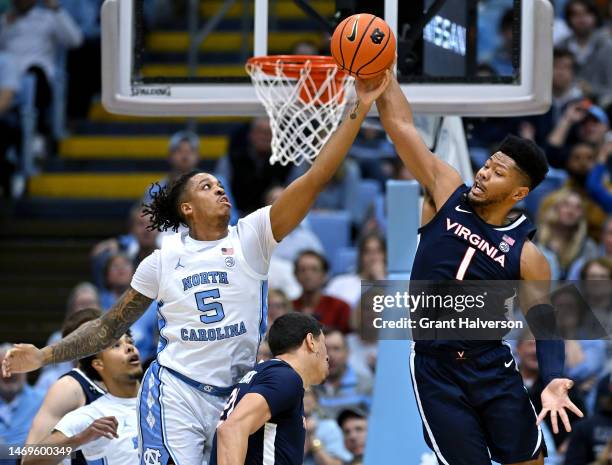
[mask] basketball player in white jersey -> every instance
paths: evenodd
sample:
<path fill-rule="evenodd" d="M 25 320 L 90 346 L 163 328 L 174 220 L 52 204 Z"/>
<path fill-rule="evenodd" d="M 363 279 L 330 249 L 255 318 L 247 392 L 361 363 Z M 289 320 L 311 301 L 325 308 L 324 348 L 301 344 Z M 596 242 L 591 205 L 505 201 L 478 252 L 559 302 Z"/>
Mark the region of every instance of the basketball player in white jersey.
<path fill-rule="evenodd" d="M 139 354 L 130 335 L 125 333 L 114 345 L 95 356 L 91 363 L 92 368 L 96 371 L 108 389 L 107 393 L 93 402 L 68 413 L 55 425 L 51 434 L 42 441 L 41 445 L 64 449 L 70 447 L 73 452 L 80 449 L 89 465 L 132 465 L 138 461 L 137 395 L 140 385 L 140 379 L 143 373 Z M 23 457 L 22 465 L 55 465 L 63 461 L 61 456 L 53 456 L 32 455 Z"/>
<path fill-rule="evenodd" d="M 147 209 L 155 228 L 176 230 L 183 223 L 189 230 L 165 238 L 161 248 L 143 261 L 134 276 L 131 287 L 107 313 L 55 344 L 39 350 L 32 345 L 18 344 L 8 353 L 3 363 L 3 373 L 32 371 L 43 365 L 79 358 L 99 351 L 121 336 L 143 313 L 155 298 L 159 303 L 160 341 L 157 358 L 144 377 L 139 400 L 140 463 L 148 465 L 201 465 L 207 462 L 215 427 L 225 401 L 235 385 L 254 365 L 258 346 L 265 329 L 266 278 L 270 257 L 276 245 L 299 224 L 341 164 L 373 102 L 388 85 L 390 75 L 388 71 L 382 78 L 368 82 L 357 82 L 357 102 L 306 173 L 289 185 L 273 205 L 263 208 L 240 220 L 235 227 L 228 227 L 230 206 L 222 185 L 211 174 L 200 172 L 188 173 L 157 193 Z"/>

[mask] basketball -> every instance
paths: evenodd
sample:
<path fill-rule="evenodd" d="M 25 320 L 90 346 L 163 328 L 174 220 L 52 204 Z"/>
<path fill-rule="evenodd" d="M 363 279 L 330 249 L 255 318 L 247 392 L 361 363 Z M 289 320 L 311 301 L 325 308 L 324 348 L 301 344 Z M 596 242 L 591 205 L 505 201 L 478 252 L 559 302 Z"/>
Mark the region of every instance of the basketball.
<path fill-rule="evenodd" d="M 339 68 L 353 76 L 366 79 L 373 78 L 381 74 L 393 64 L 396 51 L 396 39 L 389 25 L 382 19 L 371 14 L 363 13 L 350 16 L 341 22 L 336 28 L 331 40 L 331 52 Z"/>

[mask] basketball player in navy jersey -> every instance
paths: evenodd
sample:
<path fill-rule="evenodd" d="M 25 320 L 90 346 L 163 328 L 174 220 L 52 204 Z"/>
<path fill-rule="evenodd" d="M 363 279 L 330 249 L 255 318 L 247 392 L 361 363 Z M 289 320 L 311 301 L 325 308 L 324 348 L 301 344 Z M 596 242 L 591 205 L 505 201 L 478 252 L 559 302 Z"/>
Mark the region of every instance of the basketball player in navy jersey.
<path fill-rule="evenodd" d="M 542 412 L 536 416 L 509 348 L 499 340 L 481 341 L 469 340 L 416 340 L 411 356 L 411 373 L 416 400 L 423 423 L 426 441 L 442 465 L 490 465 L 492 460 L 504 464 L 543 465 L 546 450 L 539 424 L 550 412 L 554 433 L 558 432 L 559 416 L 567 431 L 571 429 L 566 409 L 582 417 L 581 411 L 567 398 L 573 382 L 563 377 L 564 361 L 564 341 L 546 336 L 554 332 L 555 320 L 549 301 L 540 297 L 541 286 L 525 287 L 519 296 L 528 322 L 535 333 L 540 371 L 546 386 L 542 394 Z M 400 157 L 432 200 L 423 210 L 420 242 L 413 263 L 411 280 L 436 281 L 469 280 L 530 280 L 529 286 L 550 280 L 550 270 L 547 261 L 531 240 L 534 229 L 525 216 L 508 221 L 509 211 L 545 178 L 548 168 L 544 154 L 533 142 L 509 135 L 476 174 L 473 186 L 467 187 L 456 170 L 432 154 L 422 140 L 414 124 L 411 109 L 395 78 L 377 101 L 382 124 L 393 142 Z"/>
<path fill-rule="evenodd" d="M 274 358 L 256 366 L 253 370 L 246 374 L 232 393 L 225 407 L 214 439 L 210 465 L 303 465 L 305 435 L 303 398 L 305 389 L 314 384 L 320 384 L 328 375 L 329 367 L 324 335 L 320 323 L 311 316 L 299 313 L 291 313 L 282 316 L 276 320 L 269 330 L 268 342 Z"/>

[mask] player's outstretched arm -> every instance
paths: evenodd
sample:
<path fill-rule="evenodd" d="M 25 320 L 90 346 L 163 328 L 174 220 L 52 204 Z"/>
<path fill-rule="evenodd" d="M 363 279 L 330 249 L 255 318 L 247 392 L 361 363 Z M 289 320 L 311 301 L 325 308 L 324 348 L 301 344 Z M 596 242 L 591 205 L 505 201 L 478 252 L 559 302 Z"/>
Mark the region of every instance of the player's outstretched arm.
<path fill-rule="evenodd" d="M 532 242 L 526 241 L 521 254 L 521 287 L 519 295 L 522 308 L 530 328 L 536 340 L 536 347 L 540 376 L 546 386 L 541 395 L 542 409 L 538 417 L 538 425 L 550 413 L 553 431 L 556 435 L 559 431 L 558 421 L 560 417 L 566 431 L 571 432 L 571 426 L 566 409 L 580 417 L 584 415 L 569 398 L 568 393 L 573 386 L 573 381 L 563 376 L 565 357 L 565 344 L 557 325 L 554 309 L 550 303 L 549 295 L 551 274 L 549 264 L 543 255 Z"/>
<path fill-rule="evenodd" d="M 77 450 L 82 446 L 101 437 L 105 437 L 110 439 L 117 438 L 117 431 L 118 423 L 115 417 L 101 417 L 92 422 L 86 429 L 79 433 L 72 436 L 68 436 L 61 431 L 55 430 L 42 441 L 39 445 L 44 447 L 38 450 L 50 452 L 55 452 L 59 450 L 71 450 L 66 455 Z M 60 454 L 46 455 L 38 453 L 24 456 L 21 463 L 23 465 L 57 465 L 66 457 Z"/>
<path fill-rule="evenodd" d="M 225 421 L 220 424 L 217 428 L 217 465 L 243 465 L 247 454 L 249 436 L 261 428 L 271 417 L 271 411 L 267 402 L 263 396 L 257 393 L 247 393 L 240 401 Z"/>
<path fill-rule="evenodd" d="M 348 115 L 321 150 L 310 169 L 303 175 L 290 184 L 272 206 L 270 216 L 273 235 L 276 240 L 280 241 L 296 227 L 303 219 L 319 194 L 331 179 L 343 161 L 359 131 L 361 125 L 372 105 L 389 83 L 390 79 L 390 72 L 386 71 L 382 78 L 368 81 L 356 80 L 356 86 L 358 101 Z"/>
<path fill-rule="evenodd" d="M 12 373 L 31 372 L 47 364 L 75 360 L 100 352 L 108 347 L 122 336 L 127 330 L 146 310 L 153 300 L 130 288 L 120 298 L 109 311 L 97 319 L 84 324 L 65 338 L 55 344 L 39 349 L 30 344 L 17 344 L 8 351 L 3 361 L 2 368 L 3 375 L 8 377 Z"/>
<path fill-rule="evenodd" d="M 397 152 L 403 162 L 417 180 L 431 195 L 437 209 L 442 206 L 458 186 L 462 184 L 462 180 L 458 172 L 452 167 L 434 155 L 424 143 L 414 124 L 412 110 L 396 79 L 392 78 L 391 82 L 376 102 L 382 125 L 394 144 Z"/>

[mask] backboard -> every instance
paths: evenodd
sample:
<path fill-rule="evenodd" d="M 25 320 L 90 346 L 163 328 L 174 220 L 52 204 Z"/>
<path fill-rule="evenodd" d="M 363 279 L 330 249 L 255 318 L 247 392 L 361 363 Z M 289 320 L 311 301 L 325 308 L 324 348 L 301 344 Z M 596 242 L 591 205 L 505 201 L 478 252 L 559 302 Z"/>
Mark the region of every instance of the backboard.
<path fill-rule="evenodd" d="M 531 114 L 545 112 L 550 104 L 551 94 L 553 12 L 549 0 L 261 0 L 187 0 L 183 2 L 168 2 L 166 11 L 157 11 L 149 6 L 164 3 L 145 0 L 105 0 L 102 11 L 103 65 L 103 102 L 108 111 L 123 114 L 156 116 L 256 115 L 265 113 L 243 67 L 250 56 L 285 53 L 304 54 L 327 54 L 329 37 L 336 24 L 350 14 L 369 12 L 385 18 L 398 37 L 398 63 L 396 71 L 403 90 L 417 112 L 426 114 L 480 116 Z M 175 11 L 173 4 L 187 3 L 183 11 Z"/>

